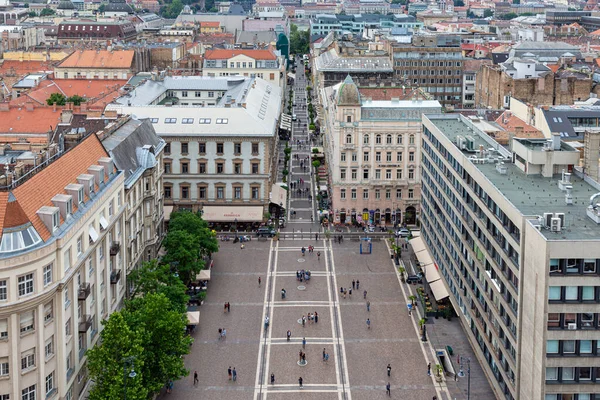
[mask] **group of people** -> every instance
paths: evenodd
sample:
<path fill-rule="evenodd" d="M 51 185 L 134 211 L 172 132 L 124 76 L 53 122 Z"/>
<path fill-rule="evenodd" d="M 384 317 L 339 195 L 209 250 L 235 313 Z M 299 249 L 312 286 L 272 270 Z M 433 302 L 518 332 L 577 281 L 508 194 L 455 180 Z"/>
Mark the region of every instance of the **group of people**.
<path fill-rule="evenodd" d="M 310 280 L 311 276 L 311 271 L 309 270 L 298 270 L 296 274 L 297 275 L 297 279 L 299 282 L 308 281 Z"/>
<path fill-rule="evenodd" d="M 226 329 L 224 328 L 219 328 L 218 331 L 218 340 L 225 340 L 226 338 Z"/>
<path fill-rule="evenodd" d="M 232 368 L 230 365 L 228 368 L 228 376 L 230 381 L 236 381 L 237 379 L 237 372 L 235 367 L 234 366 L 232 370 Z"/>
<path fill-rule="evenodd" d="M 310 245 L 308 246 L 308 252 L 309 254 L 314 253 L 314 246 Z M 307 249 L 303 246 L 301 249 L 301 253 L 303 257 L 305 256 Z M 320 251 L 317 251 L 317 255 L 319 261 L 320 259 Z M 315 234 L 315 240 L 318 240 L 318 234 Z M 308 280 L 309 278 L 305 279 Z M 310 273 L 310 271 L 308 272 Z M 309 275 L 310 278 L 310 274 Z"/>
<path fill-rule="evenodd" d="M 302 315 L 302 324 L 303 328 L 305 326 L 307 321 L 308 321 L 309 324 L 316 323 L 318 323 L 318 319 L 319 319 L 318 313 L 316 311 L 313 313 L 308 312 L 307 316 Z"/>

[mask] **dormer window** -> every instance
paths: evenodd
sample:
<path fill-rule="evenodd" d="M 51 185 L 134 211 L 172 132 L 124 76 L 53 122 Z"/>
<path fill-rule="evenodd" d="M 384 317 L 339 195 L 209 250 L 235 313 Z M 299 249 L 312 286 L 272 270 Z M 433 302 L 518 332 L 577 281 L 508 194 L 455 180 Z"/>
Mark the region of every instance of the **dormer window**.
<path fill-rule="evenodd" d="M 94 193 L 94 188 L 95 190 L 94 184 L 93 180 L 92 182 L 91 180 L 89 183 L 89 190 L 90 194 Z"/>
<path fill-rule="evenodd" d="M 66 212 L 68 216 L 72 215 L 73 206 L 72 202 L 72 198 L 70 198 L 66 203 Z"/>
<path fill-rule="evenodd" d="M 83 204 L 84 200 L 84 190 L 82 186 L 78 191 L 78 205 L 81 204 Z"/>
<path fill-rule="evenodd" d="M 60 224 L 60 216 L 58 210 L 52 214 L 52 224 L 53 230 L 59 229 L 58 228 Z"/>

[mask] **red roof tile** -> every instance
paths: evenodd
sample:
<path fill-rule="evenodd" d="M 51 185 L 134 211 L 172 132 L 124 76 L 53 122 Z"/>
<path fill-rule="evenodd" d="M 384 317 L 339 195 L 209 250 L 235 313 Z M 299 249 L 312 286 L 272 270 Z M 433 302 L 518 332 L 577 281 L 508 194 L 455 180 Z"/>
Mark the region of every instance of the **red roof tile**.
<path fill-rule="evenodd" d="M 63 193 L 66 186 L 71 183 L 77 183 L 77 177 L 81 174 L 87 173 L 88 167 L 96 164 L 100 158 L 109 156 L 97 136 L 93 134 L 90 135 L 74 148 L 46 167 L 20 186 L 13 190 L 13 194 L 19 202 L 24 212 L 44 241 L 51 237 L 51 233 L 36 213 L 43 206 L 53 206 L 51 199 L 57 194 Z"/>
<path fill-rule="evenodd" d="M 130 68 L 133 62 L 134 52 L 133 50 L 112 51 L 102 50 L 98 51 L 94 50 L 85 50 L 83 51 L 76 51 L 60 63 L 57 67 L 66 68 Z"/>
<path fill-rule="evenodd" d="M 9 193 L 7 192 L 0 192 L 0 235 L 2 235 L 3 227 L 4 227 L 3 222 L 5 218 L 8 197 Z"/>
<path fill-rule="evenodd" d="M 232 50 L 218 49 L 213 50 L 209 50 L 205 52 L 204 58 L 208 60 L 212 60 L 227 59 L 240 55 L 245 55 L 256 60 L 276 60 L 276 56 L 273 52 L 269 50 L 239 49 Z"/>
<path fill-rule="evenodd" d="M 9 60 L 5 60 L 0 66 L 0 75 L 5 75 L 8 73 L 14 73 L 18 75 L 22 75 L 26 74 L 46 71 L 50 71 L 53 69 L 52 64 L 44 62 L 38 61 L 23 61 Z"/>
<path fill-rule="evenodd" d="M 59 79 L 57 80 L 47 80 L 40 82 L 39 86 L 23 94 L 9 103 L 12 105 L 23 105 L 30 99 L 41 105 L 45 105 L 48 98 L 54 93 L 61 93 L 68 97 L 75 95 L 81 96 L 91 100 L 90 104 L 104 98 L 115 92 L 118 93 L 119 89 L 126 84 L 127 80 L 95 80 L 73 79 Z"/>
<path fill-rule="evenodd" d="M 5 134 L 11 135 L 18 134 L 45 134 L 50 130 L 54 130 L 60 119 L 61 109 L 59 106 L 55 112 L 53 107 L 43 106 L 45 107 L 35 107 L 30 111 L 25 107 L 16 107 L 10 106 L 8 111 L 0 111 L 0 135 Z"/>

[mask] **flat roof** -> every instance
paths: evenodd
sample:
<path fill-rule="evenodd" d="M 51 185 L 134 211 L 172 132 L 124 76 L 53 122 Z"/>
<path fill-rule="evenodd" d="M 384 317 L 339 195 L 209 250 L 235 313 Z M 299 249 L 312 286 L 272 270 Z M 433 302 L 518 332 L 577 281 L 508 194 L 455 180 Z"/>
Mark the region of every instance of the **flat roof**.
<path fill-rule="evenodd" d="M 545 213 L 565 213 L 565 226 L 560 233 L 554 233 L 547 229 L 542 229 L 541 233 L 549 240 L 600 240 L 600 225 L 591 220 L 586 213 L 590 197 L 600 191 L 574 174 L 571 174 L 573 205 L 567 205 L 565 201 L 565 194 L 558 186 L 558 181 L 562 179 L 560 174 L 555 175 L 551 178 L 546 178 L 540 175 L 527 175 L 511 162 L 504 162 L 508 173 L 504 175 L 496 171 L 496 163 L 483 163 L 473 164 L 523 216 L 541 216 Z M 491 147 L 490 140 L 485 139 L 482 135 L 486 135 L 469 122 L 461 119 L 459 115 L 427 115 L 431 122 L 444 133 L 446 137 L 454 143 L 458 135 L 464 136 L 468 135 L 474 138 L 474 148 L 478 149 L 481 144 L 487 149 Z M 570 146 L 563 144 L 563 150 L 573 150 Z M 465 158 L 474 154 L 464 151 Z"/>

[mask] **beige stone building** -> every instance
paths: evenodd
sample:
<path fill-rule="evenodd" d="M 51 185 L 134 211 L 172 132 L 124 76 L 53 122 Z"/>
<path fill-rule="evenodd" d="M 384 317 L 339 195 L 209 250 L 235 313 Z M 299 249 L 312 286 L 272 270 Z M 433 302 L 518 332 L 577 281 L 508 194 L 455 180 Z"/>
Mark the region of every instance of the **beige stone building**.
<path fill-rule="evenodd" d="M 134 50 L 111 51 L 105 50 L 80 50 L 74 52 L 54 68 L 54 79 L 61 79 L 129 79 L 134 73 Z"/>
<path fill-rule="evenodd" d="M 341 223 L 359 222 L 391 225 L 397 223 L 415 224 L 419 213 L 420 193 L 420 178 L 421 114 L 442 112 L 439 101 L 425 100 L 374 100 L 362 97 L 357 86 L 348 75 L 343 83 L 322 90 L 321 99 L 325 112 L 326 133 L 324 146 L 327 157 L 333 206 L 333 221 Z"/>
<path fill-rule="evenodd" d="M 90 135 L 77 146 L 59 157 L 47 166 L 41 165 L 33 176 L 21 176 L 16 169 L 0 192 L 0 399 L 23 399 L 53 398 L 70 400 L 79 397 L 88 382 L 86 374 L 86 350 L 97 342 L 102 320 L 121 306 L 125 293 L 125 253 L 123 247 L 125 231 L 124 173 L 117 170 L 112 159 L 95 135 Z"/>
<path fill-rule="evenodd" d="M 203 75 L 210 77 L 233 76 L 237 75 L 246 77 L 259 78 L 263 79 L 272 84 L 279 86 L 285 85 L 286 81 L 284 76 L 285 70 L 285 66 L 272 50 L 268 49 L 237 49 L 233 50 L 221 49 L 209 50 L 204 54 Z"/>
<path fill-rule="evenodd" d="M 421 235 L 433 259 L 431 273 L 438 274 L 479 360 L 498 398 L 526 400 L 598 399 L 600 375 L 597 358 L 600 353 L 599 315 L 600 253 L 600 216 L 598 209 L 600 186 L 578 172 L 579 152 L 554 134 L 551 139 L 513 139 L 510 151 L 496 142 L 461 115 L 424 115 Z M 597 164 L 598 143 L 595 158 Z"/>

